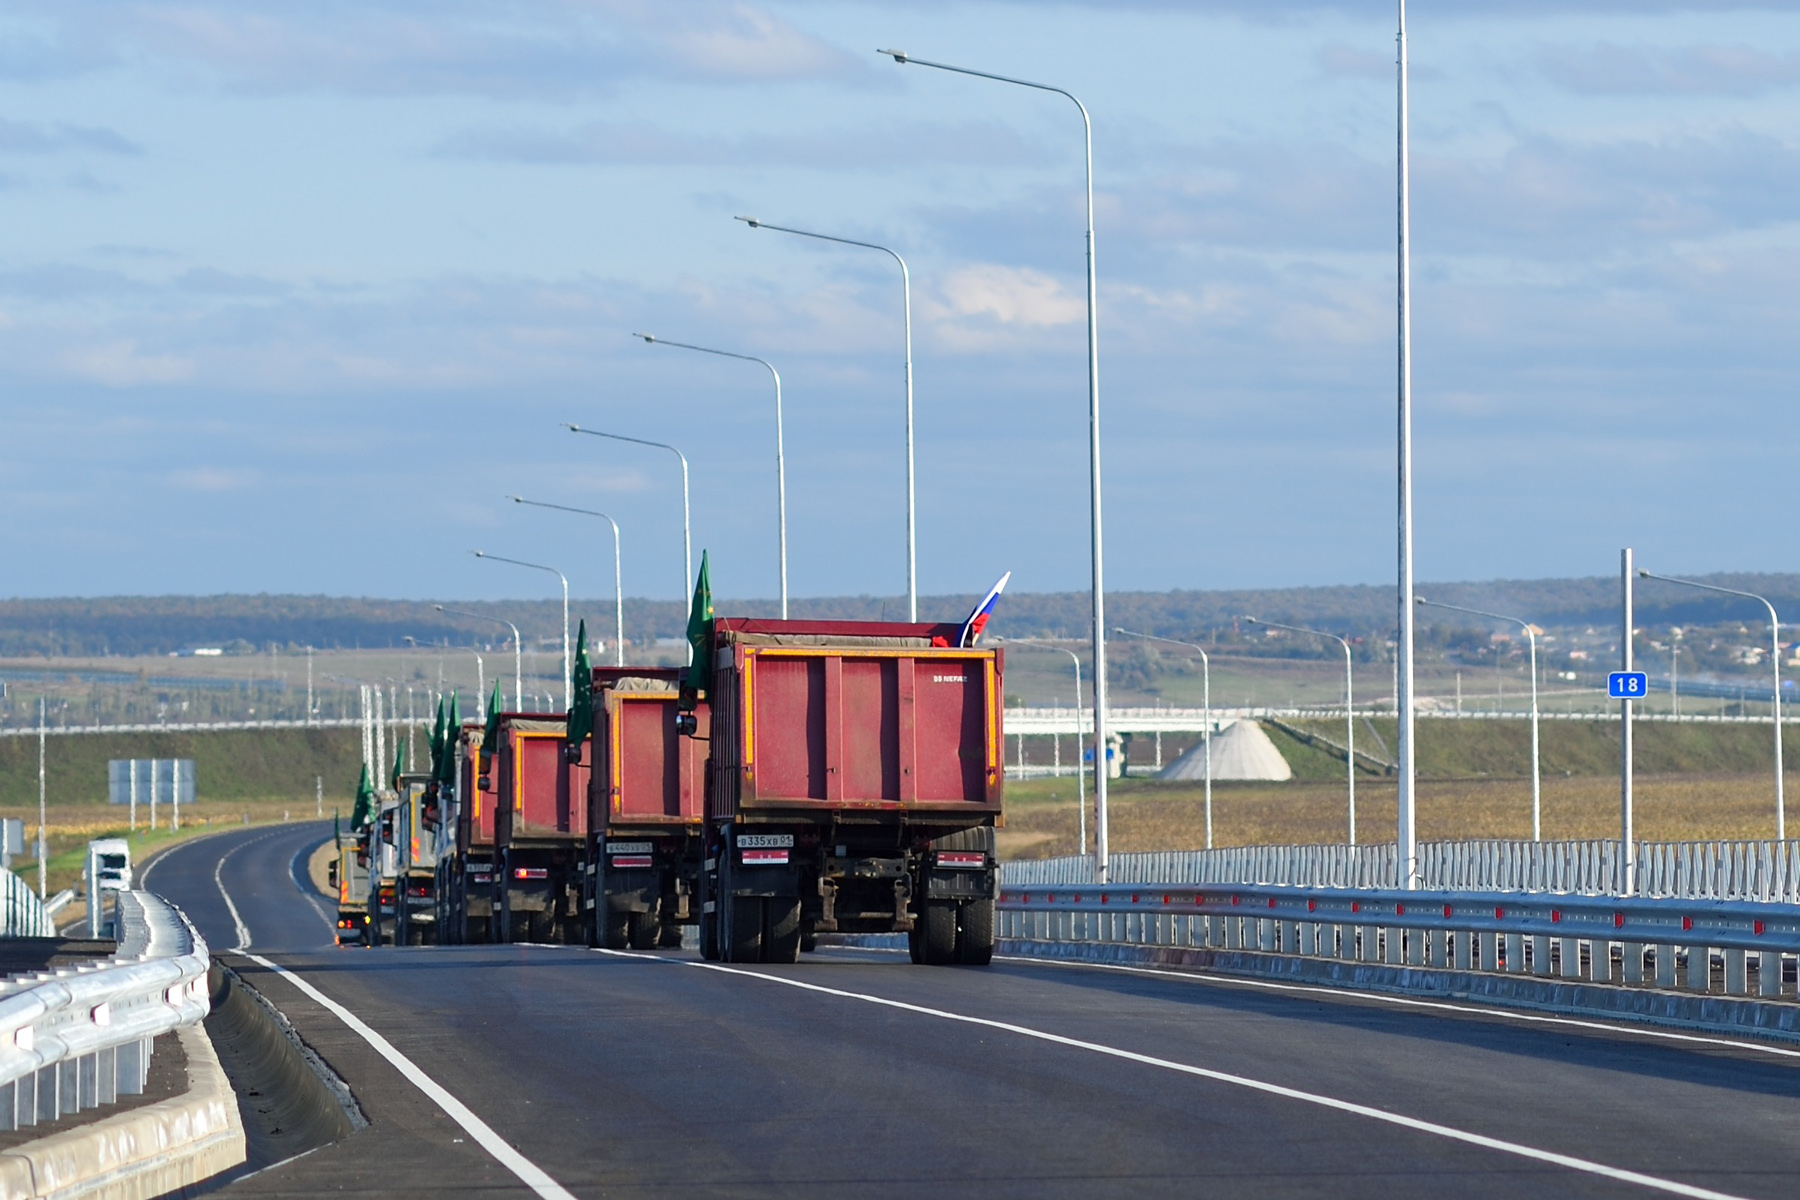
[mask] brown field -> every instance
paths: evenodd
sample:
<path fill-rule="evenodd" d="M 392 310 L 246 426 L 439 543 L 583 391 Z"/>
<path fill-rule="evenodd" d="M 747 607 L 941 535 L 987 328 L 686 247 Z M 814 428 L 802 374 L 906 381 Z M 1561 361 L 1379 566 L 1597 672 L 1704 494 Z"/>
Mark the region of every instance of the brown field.
<path fill-rule="evenodd" d="M 1773 784 L 1769 775 L 1639 775 L 1634 785 L 1637 836 L 1649 840 L 1692 840 L 1773 837 Z M 1230 846 L 1272 843 L 1340 843 L 1346 840 L 1346 800 L 1344 784 L 1296 781 L 1278 784 L 1248 783 L 1214 784 L 1215 845 Z M 1421 840 L 1530 837 L 1530 786 L 1515 780 L 1420 781 L 1416 832 Z M 1201 786 L 1115 779 L 1109 788 L 1110 848 L 1116 852 L 1205 848 L 1203 794 Z M 1007 827 L 999 834 L 1002 858 L 1036 858 L 1072 854 L 1077 851 L 1077 805 L 1073 778 L 1007 783 Z M 1561 777 L 1542 782 L 1543 836 L 1548 839 L 1616 837 L 1619 829 L 1619 783 L 1615 777 Z M 1357 783 L 1358 841 L 1370 843 L 1395 840 L 1396 788 L 1394 781 L 1373 779 Z"/>

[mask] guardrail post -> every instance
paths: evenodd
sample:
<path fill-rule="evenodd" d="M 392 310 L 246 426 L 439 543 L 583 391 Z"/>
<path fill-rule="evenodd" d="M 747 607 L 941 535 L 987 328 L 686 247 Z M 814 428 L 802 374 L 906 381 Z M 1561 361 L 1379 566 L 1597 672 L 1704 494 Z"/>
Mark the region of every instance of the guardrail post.
<path fill-rule="evenodd" d="M 1449 932 L 1440 928 L 1428 931 L 1425 938 L 1429 954 L 1429 965 L 1442 970 L 1448 966 L 1448 958 Z"/>
<path fill-rule="evenodd" d="M 1641 985 L 1645 980 L 1644 964 L 1645 944 L 1640 942 L 1626 942 L 1621 945 L 1622 955 L 1622 981 L 1629 985 Z"/>
<path fill-rule="evenodd" d="M 1612 982 L 1611 942 L 1603 939 L 1590 941 L 1590 966 L 1589 977 L 1596 982 Z"/>
<path fill-rule="evenodd" d="M 1297 947 L 1297 953 L 1306 956 L 1319 956 L 1319 940 L 1320 926 L 1314 922 L 1306 921 L 1297 923 L 1296 928 L 1298 932 Z"/>
<path fill-rule="evenodd" d="M 1579 978 L 1581 965 L 1580 940 L 1573 937 L 1562 937 L 1560 941 L 1560 951 L 1561 965 L 1560 975 L 1564 978 Z"/>
<path fill-rule="evenodd" d="M 116 1049 L 111 1047 L 98 1051 L 96 1057 L 96 1075 L 99 1104 L 111 1104 L 117 1101 Z"/>
<path fill-rule="evenodd" d="M 75 1063 L 76 1089 L 76 1110 L 98 1107 L 99 1102 L 98 1059 L 97 1053 L 79 1057 Z"/>
<path fill-rule="evenodd" d="M 1495 931 L 1482 931 L 1476 937 L 1479 950 L 1479 963 L 1472 964 L 1476 969 L 1495 972 L 1501 970 L 1499 949 L 1501 944 L 1501 935 Z"/>
<path fill-rule="evenodd" d="M 1512 973 L 1524 973 L 1529 969 L 1525 956 L 1523 934 L 1509 933 L 1504 934 L 1506 970 Z"/>
<path fill-rule="evenodd" d="M 1282 936 L 1282 952 L 1289 954 L 1296 954 L 1300 952 L 1301 934 L 1301 922 L 1290 920 L 1282 922 L 1281 930 Z"/>
<path fill-rule="evenodd" d="M 60 1114 L 58 1098 L 58 1072 L 55 1066 L 48 1066 L 35 1072 L 35 1086 L 36 1100 L 34 1124 L 57 1119 Z"/>
<path fill-rule="evenodd" d="M 1377 927 L 1370 925 L 1358 926 L 1358 956 L 1361 962 L 1380 962 L 1380 947 Z"/>
<path fill-rule="evenodd" d="M 72 1115 L 78 1113 L 80 1109 L 78 1083 L 77 1060 L 69 1059 L 56 1064 L 57 1080 L 58 1110 L 61 1115 Z"/>
<path fill-rule="evenodd" d="M 0 1086 L 0 1132 L 11 1132 L 18 1129 L 17 1088 L 16 1082 Z"/>
<path fill-rule="evenodd" d="M 1765 997 L 1777 997 L 1781 995 L 1784 969 L 1783 957 L 1780 953 L 1771 951 L 1759 951 L 1758 956 L 1759 979 L 1758 984 L 1758 994 Z"/>
<path fill-rule="evenodd" d="M 1530 965 L 1532 974 L 1540 976 L 1548 976 L 1551 972 L 1550 938 L 1546 935 L 1532 935 L 1531 942 Z"/>
<path fill-rule="evenodd" d="M 1727 995 L 1747 995 L 1747 951 L 1736 948 L 1727 948 L 1724 952 L 1724 989 Z"/>
<path fill-rule="evenodd" d="M 1275 920 L 1267 918 L 1262 918 L 1257 921 L 1257 931 L 1258 949 L 1263 952 L 1273 952 L 1277 950 Z"/>
<path fill-rule="evenodd" d="M 1655 983 L 1658 988 L 1671 989 L 1676 988 L 1676 968 L 1677 952 L 1676 947 L 1670 944 L 1656 944 L 1653 948 L 1655 963 Z"/>
<path fill-rule="evenodd" d="M 1476 936 L 1470 931 L 1458 930 L 1451 934 L 1453 945 L 1451 956 L 1454 969 L 1462 971 L 1473 970 L 1473 944 Z"/>
<path fill-rule="evenodd" d="M 1708 992 L 1710 988 L 1711 964 L 1711 949 L 1702 945 L 1688 947 L 1687 977 L 1685 982 L 1688 989 L 1700 992 Z"/>

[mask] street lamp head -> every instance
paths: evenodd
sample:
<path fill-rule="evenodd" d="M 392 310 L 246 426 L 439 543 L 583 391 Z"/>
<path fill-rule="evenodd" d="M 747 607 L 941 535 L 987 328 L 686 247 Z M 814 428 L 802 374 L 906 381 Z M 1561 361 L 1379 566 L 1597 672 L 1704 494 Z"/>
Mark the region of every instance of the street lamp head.
<path fill-rule="evenodd" d="M 1644 569 L 1640 568 L 1637 573 L 1641 577 L 1649 577 L 1651 573 Z"/>
<path fill-rule="evenodd" d="M 906 52 L 892 49 L 878 49 L 876 53 L 889 56 L 898 64 L 903 64 L 907 63 L 908 59 Z"/>
<path fill-rule="evenodd" d="M 571 432 L 581 432 L 581 428 L 578 424 L 570 423 L 564 423 L 564 427 Z"/>
<path fill-rule="evenodd" d="M 1243 619 L 1250 624 L 1259 624 L 1261 623 L 1257 617 L 1247 615 Z"/>
<path fill-rule="evenodd" d="M 744 222 L 752 229 L 761 227 L 761 223 L 758 218 L 749 216 L 737 216 L 734 219 Z"/>
<path fill-rule="evenodd" d="M 504 497 L 518 503 L 524 503 L 524 498 L 517 495 L 508 494 Z"/>
<path fill-rule="evenodd" d="M 648 344 L 653 344 L 656 340 L 655 336 L 647 333 L 634 333 L 630 336 L 640 338 Z"/>
<path fill-rule="evenodd" d="M 1426 597 L 1415 595 L 1415 603 L 1419 605 L 1425 605 L 1430 603 Z"/>
<path fill-rule="evenodd" d="M 487 557 L 484 551 L 478 550 L 472 550 L 471 553 L 478 558 L 483 558 Z"/>
<path fill-rule="evenodd" d="M 434 609 L 439 612 L 444 612 L 444 606 L 440 604 L 434 604 Z"/>

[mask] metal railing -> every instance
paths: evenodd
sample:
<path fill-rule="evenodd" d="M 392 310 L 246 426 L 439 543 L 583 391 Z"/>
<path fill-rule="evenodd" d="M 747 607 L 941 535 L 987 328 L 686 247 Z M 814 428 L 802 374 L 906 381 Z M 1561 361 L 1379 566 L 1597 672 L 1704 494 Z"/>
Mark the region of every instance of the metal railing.
<path fill-rule="evenodd" d="M 1386 888 L 1396 883 L 1394 844 L 1365 845 L 1263 845 L 1210 850 L 1114 854 L 1108 868 L 1114 882 L 1185 885 L 1232 884 L 1335 888 Z M 1606 896 L 1619 894 L 1619 842 L 1616 838 L 1566 841 L 1490 840 L 1419 843 L 1420 886 L 1429 891 L 1478 891 Z M 1780 841 L 1637 842 L 1638 896 L 1800 904 L 1800 839 Z M 1001 865 L 1006 886 L 1093 884 L 1093 859 L 1072 856 L 1054 859 L 1009 861 Z"/>
<path fill-rule="evenodd" d="M 155 1036 L 203 1019 L 211 1007 L 206 977 L 210 963 L 206 943 L 181 912 L 153 893 L 117 892 L 118 950 L 111 958 L 0 980 L 0 1130 L 14 1130 L 115 1101 L 119 1095 L 142 1094 Z"/>
<path fill-rule="evenodd" d="M 1266 886 L 1008 885 L 999 896 L 997 931 L 1002 938 L 1034 941 L 1106 943 L 1248 951 L 1453 970 L 1515 973 L 1736 995 L 1793 996 L 1794 988 L 1784 983 L 1788 958 L 1800 951 L 1800 906 L 1712 900 L 1530 895 L 1519 893 L 1275 887 Z"/>
<path fill-rule="evenodd" d="M 0 868 L 0 933 L 0 938 L 55 937 L 56 933 L 53 917 L 45 903 L 27 883 L 10 870 Z"/>

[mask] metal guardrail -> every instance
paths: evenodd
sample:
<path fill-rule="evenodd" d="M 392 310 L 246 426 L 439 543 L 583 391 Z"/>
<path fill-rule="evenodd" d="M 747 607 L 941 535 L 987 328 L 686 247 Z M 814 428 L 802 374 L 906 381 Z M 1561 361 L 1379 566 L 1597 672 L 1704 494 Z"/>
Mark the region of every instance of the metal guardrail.
<path fill-rule="evenodd" d="M 0 868 L 0 938 L 55 937 L 56 933 L 52 912 L 46 904 L 27 883 L 10 870 Z"/>
<path fill-rule="evenodd" d="M 1114 854 L 1110 860 L 1111 881 L 1123 883 L 1192 885 L 1230 884 L 1336 888 L 1386 888 L 1396 884 L 1396 849 L 1392 843 L 1365 845 L 1263 845 L 1210 850 Z M 1566 841 L 1490 840 L 1419 843 L 1420 886 L 1428 891 L 1524 892 L 1607 896 L 1619 894 L 1619 842 L 1616 838 Z M 1637 842 L 1637 896 L 1800 904 L 1800 839 L 1780 841 Z M 1002 864 L 1002 881 L 1008 886 L 1094 884 L 1092 858 L 1071 856 L 1056 859 L 1011 861 Z"/>
<path fill-rule="evenodd" d="M 206 978 L 210 963 L 207 945 L 183 914 L 152 892 L 117 892 L 118 950 L 110 959 L 0 980 L 0 1130 L 13 1130 L 115 1101 L 119 1095 L 142 1094 L 155 1036 L 204 1019 L 211 1006 Z"/>
<path fill-rule="evenodd" d="M 1794 996 L 1787 961 L 1800 950 L 1800 906 L 1705 900 L 1254 886 L 1101 885 L 1003 886 L 996 929 L 1001 938 L 1243 950 L 1464 971 L 1508 972 L 1739 995 Z"/>

